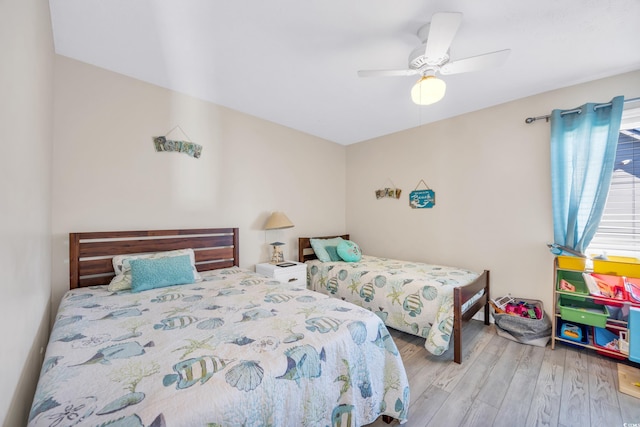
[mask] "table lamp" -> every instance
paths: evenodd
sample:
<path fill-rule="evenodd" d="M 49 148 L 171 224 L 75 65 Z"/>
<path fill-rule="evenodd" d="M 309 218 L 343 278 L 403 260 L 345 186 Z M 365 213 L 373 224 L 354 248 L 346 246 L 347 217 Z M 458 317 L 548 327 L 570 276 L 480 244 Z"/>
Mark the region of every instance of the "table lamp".
<path fill-rule="evenodd" d="M 276 211 L 271 214 L 267 221 L 265 226 L 265 230 L 273 230 L 291 228 L 295 226 L 286 215 L 282 212 L 278 212 Z M 273 251 L 270 263 L 275 264 L 279 263 L 284 262 L 284 258 L 281 246 L 285 244 L 277 241 L 269 244 L 273 247 Z"/>

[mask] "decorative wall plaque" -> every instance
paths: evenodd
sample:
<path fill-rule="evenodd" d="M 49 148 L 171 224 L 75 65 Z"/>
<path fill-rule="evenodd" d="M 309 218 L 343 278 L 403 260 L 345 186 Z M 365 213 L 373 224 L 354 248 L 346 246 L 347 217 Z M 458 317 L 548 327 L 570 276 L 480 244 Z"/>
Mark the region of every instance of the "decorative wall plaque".
<path fill-rule="evenodd" d="M 416 189 L 410 193 L 409 198 L 409 204 L 413 209 L 432 208 L 435 204 L 435 192 L 427 186 L 422 178 L 416 187 Z M 422 184 L 427 188 L 422 190 L 418 190 L 419 185 Z"/>
<path fill-rule="evenodd" d="M 153 137 L 154 146 L 157 152 L 178 152 L 183 153 L 195 158 L 200 158 L 202 150 L 202 146 L 198 144 L 191 142 L 185 132 L 178 125 L 172 129 L 163 136 Z M 171 140 L 166 138 L 176 127 L 187 137 L 187 141 L 177 140 Z"/>

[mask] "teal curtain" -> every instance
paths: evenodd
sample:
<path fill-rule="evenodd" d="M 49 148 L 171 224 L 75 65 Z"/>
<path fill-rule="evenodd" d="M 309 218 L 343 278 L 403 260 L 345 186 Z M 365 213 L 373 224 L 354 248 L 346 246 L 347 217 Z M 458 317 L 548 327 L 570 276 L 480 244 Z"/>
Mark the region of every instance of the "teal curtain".
<path fill-rule="evenodd" d="M 551 163 L 554 242 L 551 252 L 558 253 L 558 246 L 583 254 L 594 236 L 600 222 L 608 193 L 613 171 L 624 100 L 622 95 L 614 98 L 610 104 L 600 104 L 588 103 L 574 110 L 554 110 L 551 115 Z"/>

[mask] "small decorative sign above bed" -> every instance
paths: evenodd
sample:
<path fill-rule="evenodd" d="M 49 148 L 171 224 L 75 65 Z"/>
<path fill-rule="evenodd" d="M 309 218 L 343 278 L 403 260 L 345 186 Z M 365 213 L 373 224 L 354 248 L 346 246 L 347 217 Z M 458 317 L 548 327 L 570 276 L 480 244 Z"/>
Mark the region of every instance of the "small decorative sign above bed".
<path fill-rule="evenodd" d="M 153 139 L 156 151 L 160 152 L 164 151 L 169 152 L 179 152 L 184 153 L 192 157 L 196 158 L 200 158 L 202 147 L 201 145 L 186 141 L 168 140 L 164 135 L 159 137 L 154 137 Z"/>
<path fill-rule="evenodd" d="M 183 153 L 195 158 L 200 158 L 202 149 L 201 145 L 191 142 L 185 132 L 178 125 L 172 129 L 163 136 L 153 137 L 154 146 L 157 152 L 178 152 Z M 177 128 L 187 137 L 187 141 L 176 140 L 172 140 L 165 138 Z"/>
<path fill-rule="evenodd" d="M 435 192 L 421 179 L 415 189 L 410 193 L 409 198 L 409 204 L 413 209 L 432 208 L 435 204 Z M 418 189 L 422 183 L 427 188 L 422 190 L 418 190 Z"/>

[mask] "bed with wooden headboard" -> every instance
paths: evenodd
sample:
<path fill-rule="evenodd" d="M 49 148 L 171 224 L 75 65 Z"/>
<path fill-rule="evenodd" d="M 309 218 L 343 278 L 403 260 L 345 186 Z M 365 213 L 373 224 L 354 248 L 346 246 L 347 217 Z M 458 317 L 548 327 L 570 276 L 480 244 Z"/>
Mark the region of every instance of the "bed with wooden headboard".
<path fill-rule="evenodd" d="M 114 275 L 112 260 L 115 255 L 139 254 L 190 248 L 194 250 L 197 271 L 205 271 L 235 266 L 239 266 L 239 228 L 203 228 L 196 229 L 156 230 L 100 232 L 69 233 L 70 289 L 89 286 L 109 284 Z"/>
<path fill-rule="evenodd" d="M 312 239 L 323 241 L 340 238 L 349 241 L 349 234 L 313 238 L 301 237 L 298 242 L 298 260 L 308 264 L 309 285 L 310 289 L 348 301 L 377 313 L 384 321 L 387 326 L 426 338 L 425 348 L 438 356 L 448 349 L 450 338 L 453 334 L 454 348 L 454 361 L 460 364 L 462 360 L 462 322 L 471 319 L 480 309 L 484 308 L 484 323 L 489 326 L 489 305 L 490 291 L 488 270 L 478 273 L 459 268 L 396 260 L 363 255 L 361 261 L 347 263 L 339 259 L 322 262 L 318 260 L 312 246 Z"/>
<path fill-rule="evenodd" d="M 409 386 L 400 355 L 382 321 L 372 313 L 342 301 L 269 278 L 239 267 L 239 234 L 237 228 L 188 229 L 70 233 L 70 290 L 64 295 L 56 315 L 29 418 L 29 427 L 59 425 L 181 426 L 186 425 L 257 426 L 268 425 L 361 425 L 374 422 L 379 416 L 407 420 L 409 402 Z M 126 274 L 130 288 L 121 288 Z"/>

